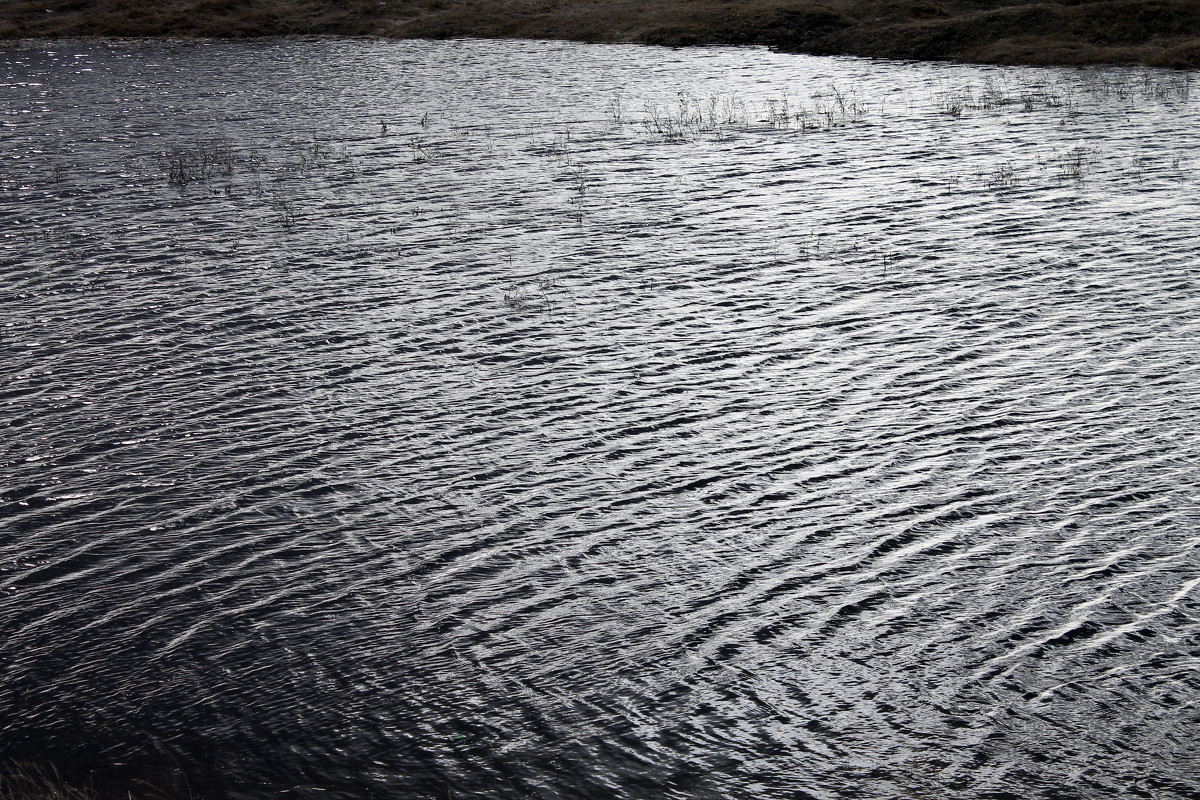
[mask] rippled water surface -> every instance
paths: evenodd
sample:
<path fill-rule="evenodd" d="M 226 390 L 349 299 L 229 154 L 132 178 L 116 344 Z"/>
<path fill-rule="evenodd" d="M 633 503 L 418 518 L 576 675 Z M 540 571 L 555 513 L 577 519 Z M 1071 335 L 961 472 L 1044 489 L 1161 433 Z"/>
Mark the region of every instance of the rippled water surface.
<path fill-rule="evenodd" d="M 69 770 L 214 797 L 435 798 L 1185 798 L 1200 792 L 1200 346 L 1200 206 L 1197 202 L 1200 89 L 1187 73 L 1010 69 L 823 59 L 740 49 L 681 50 L 547 43 L 283 42 L 11 45 L 0 54 L 0 326 L 0 756 L 45 758 Z"/>

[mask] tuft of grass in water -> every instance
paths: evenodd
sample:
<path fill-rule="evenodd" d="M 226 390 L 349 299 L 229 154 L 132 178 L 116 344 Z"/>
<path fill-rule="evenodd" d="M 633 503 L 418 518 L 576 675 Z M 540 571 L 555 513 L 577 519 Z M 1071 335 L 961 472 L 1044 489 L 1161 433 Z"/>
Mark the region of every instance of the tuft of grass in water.
<path fill-rule="evenodd" d="M 278 199 L 277 206 L 283 226 L 287 230 L 292 230 L 296 224 L 296 212 L 295 205 L 290 199 Z"/>
<path fill-rule="evenodd" d="M 938 112 L 951 117 L 957 117 L 961 116 L 965 104 L 961 98 L 947 94 L 938 98 L 937 104 Z"/>
<path fill-rule="evenodd" d="M 868 114 L 868 105 L 853 92 L 830 85 L 827 90 L 810 93 L 807 100 L 786 93 L 765 99 L 760 107 L 734 94 L 720 92 L 703 99 L 689 92 L 679 92 L 675 104 L 664 105 L 649 103 L 644 104 L 640 125 L 647 139 L 665 142 L 690 142 L 707 135 L 723 141 L 729 128 L 747 128 L 756 124 L 764 124 L 777 129 L 792 129 L 800 132 L 829 131 L 861 121 Z M 619 124 L 622 118 L 610 101 L 608 116 Z"/>
<path fill-rule="evenodd" d="M 1009 161 L 994 168 L 990 174 L 987 183 L 988 187 L 994 189 L 1005 189 L 1012 188 L 1015 184 L 1015 173 L 1012 165 Z"/>
<path fill-rule="evenodd" d="M 1082 181 L 1096 162 L 1096 153 L 1094 149 L 1081 146 L 1077 146 L 1057 158 L 1058 176 L 1062 180 L 1069 180 Z"/>
<path fill-rule="evenodd" d="M 173 146 L 159 154 L 160 165 L 166 172 L 169 185 L 184 186 L 218 176 L 232 174 L 234 165 L 234 151 L 230 142 L 222 137 L 209 140 L 197 142 L 189 146 Z"/>

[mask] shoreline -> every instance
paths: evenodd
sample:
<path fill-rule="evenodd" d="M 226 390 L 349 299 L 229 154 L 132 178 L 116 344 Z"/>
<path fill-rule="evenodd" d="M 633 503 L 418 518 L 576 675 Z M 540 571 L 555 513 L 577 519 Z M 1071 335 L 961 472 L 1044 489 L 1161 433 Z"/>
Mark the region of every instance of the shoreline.
<path fill-rule="evenodd" d="M 1044 66 L 1122 65 L 1190 69 L 1200 68 L 1200 4 L 1186 0 L 943 0 L 659 0 L 640 3 L 635 0 L 264 0 L 101 0 L 85 4 L 75 0 L 3 0 L 0 4 L 0 40 L 183 38 L 249 39 L 285 36 L 322 36 L 397 39 L 441 39 L 458 38 L 558 40 L 673 46 L 720 45 L 763 45 L 782 52 L 989 64 Z"/>

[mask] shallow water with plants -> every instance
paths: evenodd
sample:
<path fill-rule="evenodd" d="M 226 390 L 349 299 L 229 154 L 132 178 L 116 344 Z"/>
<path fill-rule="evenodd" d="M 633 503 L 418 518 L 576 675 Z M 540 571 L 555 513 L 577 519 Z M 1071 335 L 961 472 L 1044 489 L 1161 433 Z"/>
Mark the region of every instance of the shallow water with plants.
<path fill-rule="evenodd" d="M 438 798 L 1186 798 L 1200 791 L 1200 220 L 1196 143 L 1200 94 L 1189 73 L 976 67 L 788 56 L 757 49 L 666 49 L 557 43 L 284 41 L 24 44 L 0 52 L 6 101 L 0 119 L 0 757 L 37 758 L 94 783 L 211 797 Z"/>

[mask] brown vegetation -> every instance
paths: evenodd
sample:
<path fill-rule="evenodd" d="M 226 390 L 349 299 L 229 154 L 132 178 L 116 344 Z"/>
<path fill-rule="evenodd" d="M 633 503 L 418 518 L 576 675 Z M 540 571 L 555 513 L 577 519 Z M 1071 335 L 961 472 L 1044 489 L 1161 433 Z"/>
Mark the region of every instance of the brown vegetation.
<path fill-rule="evenodd" d="M 676 45 L 758 43 L 789 51 L 915 59 L 946 59 L 977 62 L 1050 64 L 1133 63 L 1184 68 L 1200 66 L 1200 3 L 1190 0 L 779 0 L 0 0 L 0 38 L 125 37 L 251 37 L 285 35 L 379 36 L 397 38 L 439 38 L 456 37 L 560 39 Z"/>

